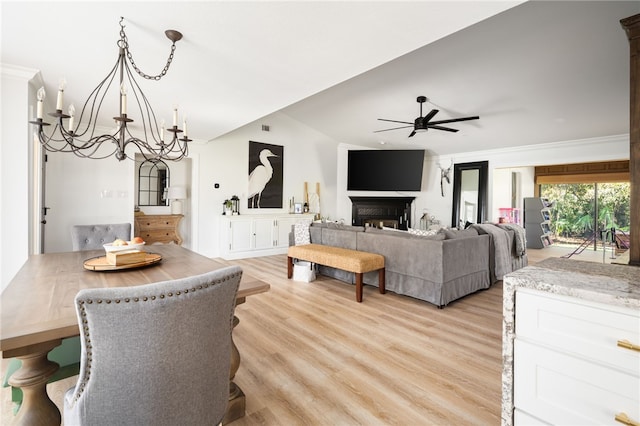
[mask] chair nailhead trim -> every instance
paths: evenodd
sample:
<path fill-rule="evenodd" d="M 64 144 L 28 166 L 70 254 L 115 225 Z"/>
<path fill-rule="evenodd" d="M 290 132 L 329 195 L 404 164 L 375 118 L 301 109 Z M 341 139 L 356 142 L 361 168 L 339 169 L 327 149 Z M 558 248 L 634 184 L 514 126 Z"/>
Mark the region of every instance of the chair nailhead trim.
<path fill-rule="evenodd" d="M 86 352 L 86 364 L 83 376 L 78 385 L 79 391 L 74 394 L 73 401 L 76 402 L 84 391 L 90 377 L 92 361 L 92 348 L 90 336 L 90 329 L 86 311 L 85 304 L 93 304 L 93 299 L 77 300 L 78 309 L 82 318 L 83 329 L 85 338 L 84 340 Z M 210 285 L 212 286 L 242 274 L 240 271 L 239 273 L 232 276 L 194 287 L 190 289 L 178 290 L 174 292 L 177 297 L 183 294 L 193 293 L 197 290 L 207 289 Z M 166 298 L 164 294 L 154 295 L 133 298 L 133 302 L 146 301 Z M 95 299 L 96 304 L 102 304 L 103 299 Z M 110 299 L 104 299 L 105 304 L 109 304 L 113 301 Z M 113 302 L 119 304 L 122 299 L 114 299 Z M 169 291 L 166 296 L 171 297 L 175 294 Z M 132 300 L 125 297 L 124 302 L 128 303 Z M 233 313 L 232 320 L 233 322 Z"/>

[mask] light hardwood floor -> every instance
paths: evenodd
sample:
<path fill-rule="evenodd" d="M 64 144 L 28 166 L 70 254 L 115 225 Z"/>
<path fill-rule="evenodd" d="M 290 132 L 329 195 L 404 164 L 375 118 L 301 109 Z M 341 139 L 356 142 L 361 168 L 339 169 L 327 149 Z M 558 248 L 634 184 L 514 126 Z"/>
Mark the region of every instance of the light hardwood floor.
<path fill-rule="evenodd" d="M 286 255 L 227 262 L 242 266 L 245 271 L 272 284 L 268 293 L 251 297 L 235 311 L 241 322 L 234 332 L 234 338 L 243 359 L 235 380 L 247 395 L 247 415 L 233 425 L 433 425 L 437 424 L 496 425 L 500 424 L 501 373 L 502 285 L 496 282 L 491 288 L 463 298 L 440 310 L 428 303 L 389 292 L 382 296 L 375 287 L 365 285 L 363 303 L 356 303 L 354 286 L 322 276 L 312 283 L 295 282 L 286 278 Z M 75 383 L 77 376 L 48 385 L 49 396 L 60 406 L 63 392 Z M 567 250 L 529 250 L 531 264 L 547 257 L 565 255 Z M 2 391 L 2 424 L 6 424 L 10 414 L 9 392 L 5 387 Z"/>

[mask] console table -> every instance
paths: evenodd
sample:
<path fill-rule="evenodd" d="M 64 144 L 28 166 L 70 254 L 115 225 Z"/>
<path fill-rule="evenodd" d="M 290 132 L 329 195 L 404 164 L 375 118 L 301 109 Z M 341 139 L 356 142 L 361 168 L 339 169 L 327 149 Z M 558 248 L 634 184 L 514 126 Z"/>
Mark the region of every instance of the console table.
<path fill-rule="evenodd" d="M 147 215 L 136 212 L 134 220 L 134 236 L 139 236 L 144 239 L 147 244 L 160 243 L 168 243 L 173 242 L 181 246 L 183 241 L 178 228 L 183 215 L 178 214 L 164 215 Z"/>

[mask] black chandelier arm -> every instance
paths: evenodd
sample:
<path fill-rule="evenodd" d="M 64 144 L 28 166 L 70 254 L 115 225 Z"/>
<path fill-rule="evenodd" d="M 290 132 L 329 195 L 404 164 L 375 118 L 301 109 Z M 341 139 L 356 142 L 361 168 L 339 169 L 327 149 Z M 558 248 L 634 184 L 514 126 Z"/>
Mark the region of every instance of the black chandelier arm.
<path fill-rule="evenodd" d="M 108 140 L 115 140 L 111 135 L 103 135 L 78 145 L 75 140 L 67 134 L 59 132 L 64 137 L 61 139 L 57 139 L 52 136 L 47 136 L 41 126 L 37 133 L 39 141 L 43 148 L 50 152 L 72 153 L 80 157 L 84 158 L 103 159 L 111 156 L 117 151 L 114 149 L 107 153 L 102 154 L 98 157 L 94 156 L 103 143 Z M 56 125 L 55 129 L 60 126 Z M 55 131 L 53 134 L 57 134 Z"/>
<path fill-rule="evenodd" d="M 151 160 L 155 161 L 160 159 L 174 161 L 179 161 L 188 155 L 188 147 L 186 143 L 182 145 L 176 142 L 175 138 L 168 144 L 162 144 L 156 148 L 152 147 L 145 141 L 139 138 L 131 137 L 123 142 L 123 150 L 130 144 L 147 160 Z M 125 154 L 127 158 L 134 159 L 135 157 L 128 154 Z"/>
<path fill-rule="evenodd" d="M 89 142 L 84 143 L 84 144 L 73 151 L 76 156 L 84 158 L 97 159 L 104 159 L 109 157 L 117 153 L 118 149 L 117 145 L 111 150 L 98 155 L 96 155 L 99 149 L 103 148 L 108 145 L 104 142 L 114 141 L 115 137 L 114 139 L 111 135 L 101 135 L 94 138 Z"/>
<path fill-rule="evenodd" d="M 124 69 L 127 80 L 136 100 L 136 104 L 140 113 L 142 129 L 146 139 L 148 139 L 150 135 L 154 142 L 159 143 L 161 139 L 160 134 L 160 130 L 158 127 L 158 121 L 154 111 L 149 101 L 137 82 L 134 77 L 127 63 L 124 61 Z M 155 130 L 153 125 L 151 124 L 155 124 Z"/>
<path fill-rule="evenodd" d="M 90 138 L 93 138 L 95 133 L 98 119 L 97 119 L 104 100 L 112 85 L 116 75 L 120 59 L 119 58 L 106 76 L 91 93 L 84 104 L 78 119 L 77 131 L 75 133 L 75 137 L 82 137 L 90 131 Z M 85 113 L 88 114 L 88 120 L 82 130 L 80 129 Z"/>

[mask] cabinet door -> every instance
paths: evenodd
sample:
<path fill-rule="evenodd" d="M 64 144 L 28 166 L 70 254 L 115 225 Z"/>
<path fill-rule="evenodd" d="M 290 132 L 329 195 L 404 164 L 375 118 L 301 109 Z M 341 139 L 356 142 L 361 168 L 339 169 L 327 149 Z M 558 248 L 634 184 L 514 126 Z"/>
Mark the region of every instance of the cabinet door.
<path fill-rule="evenodd" d="M 292 226 L 296 223 L 297 219 L 295 218 L 277 218 L 277 232 L 273 232 L 276 234 L 276 238 L 275 245 L 278 247 L 288 247 L 289 243 L 289 234 L 292 230 Z"/>
<path fill-rule="evenodd" d="M 615 415 L 624 412 L 633 420 L 640 419 L 640 389 L 638 376 L 559 351 L 540 345 L 536 345 L 516 338 L 514 342 L 514 407 L 551 424 L 564 425 L 616 425 Z"/>
<path fill-rule="evenodd" d="M 274 224 L 273 226 L 274 220 L 272 219 L 255 219 L 253 225 L 254 225 L 253 232 L 254 242 L 253 249 L 261 249 L 272 248 L 274 245 L 274 238 L 273 234 Z"/>
<path fill-rule="evenodd" d="M 229 251 L 243 251 L 251 249 L 253 239 L 252 222 L 251 220 L 234 220 L 229 222 L 230 226 L 229 233 Z"/>

